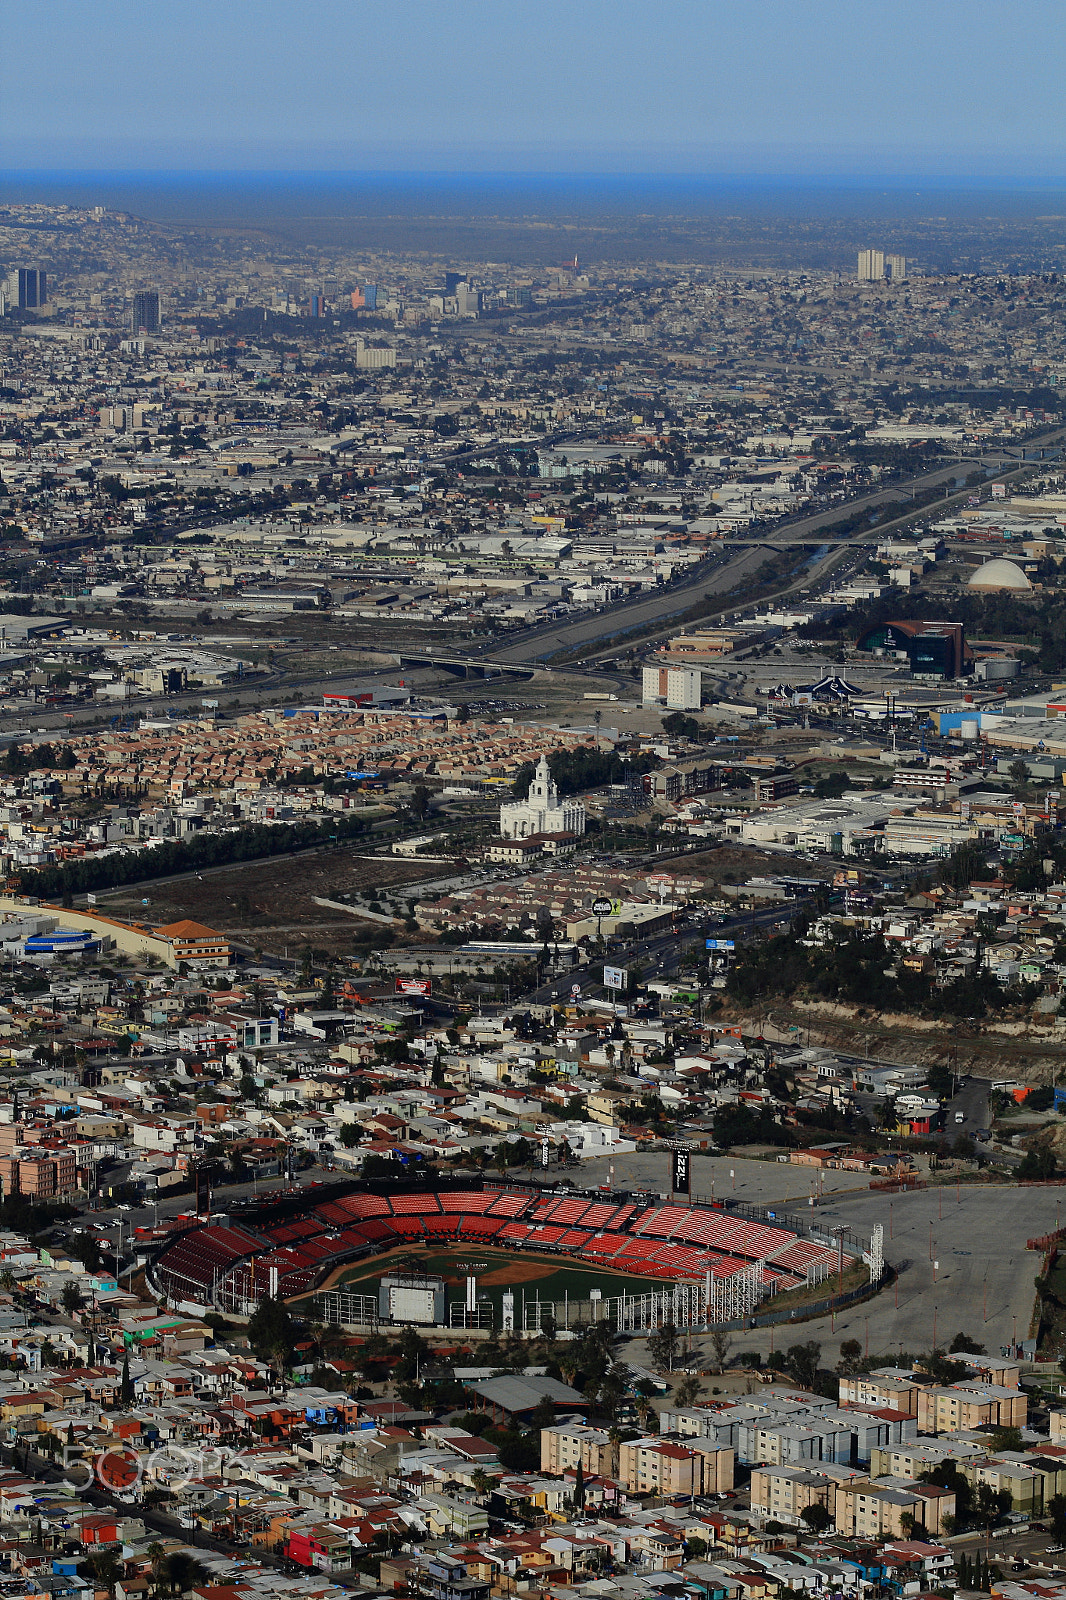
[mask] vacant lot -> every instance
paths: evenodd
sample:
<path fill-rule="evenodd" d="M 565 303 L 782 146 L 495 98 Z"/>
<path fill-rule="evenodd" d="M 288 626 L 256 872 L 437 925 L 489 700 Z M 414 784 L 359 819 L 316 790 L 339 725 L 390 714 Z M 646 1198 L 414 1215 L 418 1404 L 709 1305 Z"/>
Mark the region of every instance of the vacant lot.
<path fill-rule="evenodd" d="M 687 856 L 677 862 L 676 869 L 679 873 L 703 878 L 709 883 L 746 883 L 752 876 L 768 877 L 781 876 L 809 878 L 813 881 L 828 881 L 836 867 L 828 863 L 804 861 L 790 855 L 767 853 L 756 849 L 734 845 L 725 845 L 720 848 Z"/>
<path fill-rule="evenodd" d="M 156 924 L 165 924 L 188 917 L 271 954 L 293 953 L 305 945 L 339 954 L 349 952 L 357 936 L 365 936 L 375 925 L 367 920 L 316 904 L 316 898 L 337 899 L 350 891 L 374 889 L 387 896 L 391 888 L 422 882 L 441 875 L 442 865 L 358 854 L 348 846 L 193 874 L 172 881 L 100 897 L 101 907 L 119 916 L 142 916 Z M 148 908 L 142 907 L 142 895 L 151 900 Z"/>

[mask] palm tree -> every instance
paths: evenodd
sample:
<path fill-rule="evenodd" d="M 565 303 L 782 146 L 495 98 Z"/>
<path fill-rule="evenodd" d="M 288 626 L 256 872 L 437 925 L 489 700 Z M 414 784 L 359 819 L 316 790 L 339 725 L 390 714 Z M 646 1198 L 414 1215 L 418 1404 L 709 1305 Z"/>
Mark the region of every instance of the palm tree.
<path fill-rule="evenodd" d="M 480 1466 L 475 1469 L 471 1477 L 471 1484 L 476 1494 L 482 1498 L 494 1488 L 494 1479 Z"/>
<path fill-rule="evenodd" d="M 608 1439 L 611 1449 L 611 1476 L 613 1480 L 618 1481 L 620 1467 L 620 1448 L 622 1441 L 622 1431 L 615 1423 L 608 1431 Z"/>
<path fill-rule="evenodd" d="M 166 1552 L 163 1546 L 157 1542 L 153 1542 L 147 1548 L 146 1553 L 150 1563 L 153 1582 L 157 1592 L 161 1591 L 163 1584 L 162 1570 L 166 1557 Z"/>
<path fill-rule="evenodd" d="M 203 1566 L 184 1550 L 175 1550 L 165 1558 L 165 1568 L 171 1594 L 176 1595 L 184 1594 L 197 1583 L 202 1582 L 207 1575 Z"/>

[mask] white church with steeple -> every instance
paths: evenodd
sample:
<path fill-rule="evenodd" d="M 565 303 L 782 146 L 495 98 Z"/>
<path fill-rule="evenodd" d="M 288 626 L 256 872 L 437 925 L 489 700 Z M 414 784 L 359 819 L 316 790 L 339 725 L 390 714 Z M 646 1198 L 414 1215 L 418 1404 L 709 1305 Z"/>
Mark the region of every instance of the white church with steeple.
<path fill-rule="evenodd" d="M 537 766 L 525 800 L 502 804 L 500 814 L 500 834 L 503 839 L 519 840 L 541 835 L 583 835 L 586 827 L 586 813 L 584 805 L 578 799 L 560 799 L 557 786 L 551 776 L 547 759 L 543 756 Z"/>

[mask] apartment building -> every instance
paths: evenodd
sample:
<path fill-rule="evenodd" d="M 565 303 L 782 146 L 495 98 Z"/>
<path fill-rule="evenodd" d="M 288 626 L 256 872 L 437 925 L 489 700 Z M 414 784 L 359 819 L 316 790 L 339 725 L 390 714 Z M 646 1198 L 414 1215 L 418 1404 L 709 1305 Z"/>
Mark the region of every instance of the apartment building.
<path fill-rule="evenodd" d="M 925 1388 L 919 1391 L 917 1417 L 919 1430 L 928 1433 L 952 1433 L 972 1430 L 987 1426 L 1025 1427 L 1027 1419 L 1027 1399 L 1024 1392 L 993 1385 L 959 1384 L 954 1386 Z"/>
<path fill-rule="evenodd" d="M 994 1457 L 979 1456 L 961 1464 L 960 1471 L 974 1485 L 986 1484 L 998 1493 L 1005 1492 L 1011 1496 L 1011 1510 L 1037 1516 L 1044 1514 L 1052 1498 L 1066 1491 L 1066 1464 L 1059 1457 L 1038 1452 L 1024 1455 L 1014 1452 L 1005 1452 Z"/>
<path fill-rule="evenodd" d="M 636 1439 L 619 1447 L 619 1480 L 629 1492 L 662 1495 L 716 1493 L 731 1489 L 734 1482 L 735 1454 L 731 1448 L 698 1442 L 691 1447 L 658 1437 Z"/>
<path fill-rule="evenodd" d="M 788 1526 L 802 1526 L 802 1513 L 814 1504 L 822 1505 L 832 1516 L 835 1506 L 836 1480 L 825 1472 L 785 1465 L 766 1465 L 753 1468 L 750 1483 L 750 1504 L 753 1513 Z"/>
<path fill-rule="evenodd" d="M 941 1440 L 922 1439 L 896 1445 L 875 1447 L 871 1453 L 870 1474 L 874 1479 L 887 1476 L 917 1479 L 922 1473 L 937 1468 L 943 1461 L 952 1461 L 960 1471 L 965 1472 L 965 1464 L 976 1459 L 983 1459 L 988 1453 L 983 1445 L 974 1441 L 951 1437 Z"/>
<path fill-rule="evenodd" d="M 578 1424 L 563 1424 L 541 1430 L 541 1471 L 557 1476 L 576 1469 L 579 1464 L 585 1474 L 599 1476 L 614 1476 L 613 1447 L 605 1431 Z"/>
<path fill-rule="evenodd" d="M 918 1417 L 918 1395 L 922 1386 L 918 1378 L 912 1375 L 895 1375 L 875 1372 L 868 1374 L 853 1374 L 840 1377 L 838 1388 L 839 1403 L 876 1407 L 888 1407 Z"/>
<path fill-rule="evenodd" d="M 934 1486 L 908 1484 L 903 1480 L 859 1480 L 837 1486 L 833 1519 L 838 1533 L 847 1536 L 877 1540 L 909 1538 L 916 1528 L 923 1528 L 930 1534 L 944 1532 L 944 1517 L 956 1515 L 956 1498 L 954 1492 Z"/>
<path fill-rule="evenodd" d="M 50 1198 L 75 1191 L 77 1184 L 77 1170 L 76 1155 L 73 1150 L 64 1149 L 46 1154 L 24 1154 L 0 1157 L 0 1180 L 5 1195 L 16 1193 L 35 1198 Z"/>

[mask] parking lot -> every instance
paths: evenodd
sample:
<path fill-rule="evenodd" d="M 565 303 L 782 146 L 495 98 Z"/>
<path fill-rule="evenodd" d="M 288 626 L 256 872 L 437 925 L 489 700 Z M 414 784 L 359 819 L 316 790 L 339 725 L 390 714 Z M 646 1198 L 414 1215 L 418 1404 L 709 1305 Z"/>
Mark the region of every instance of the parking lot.
<path fill-rule="evenodd" d="M 764 1358 L 769 1350 L 797 1340 L 817 1339 L 833 1362 L 840 1339 L 858 1339 L 872 1354 L 928 1350 L 934 1342 L 946 1345 L 956 1333 L 963 1330 L 993 1353 L 1028 1336 L 1040 1256 L 1026 1249 L 1026 1239 L 1052 1231 L 1066 1219 L 1066 1193 L 1056 1186 L 952 1185 L 892 1195 L 870 1189 L 866 1176 L 842 1172 L 823 1173 L 823 1195 L 819 1198 L 814 1174 L 815 1206 L 811 1207 L 812 1170 L 780 1162 L 692 1155 L 693 1195 L 710 1198 L 713 1181 L 714 1195 L 806 1214 L 822 1230 L 848 1225 L 864 1240 L 878 1223 L 883 1224 L 885 1261 L 898 1272 L 898 1283 L 889 1282 L 879 1294 L 837 1316 L 826 1316 L 783 1327 L 736 1332 L 731 1341 L 734 1355 L 757 1350 Z M 579 1183 L 606 1183 L 613 1164 L 615 1185 L 665 1193 L 670 1185 L 668 1152 L 640 1153 L 586 1163 L 573 1176 Z"/>

